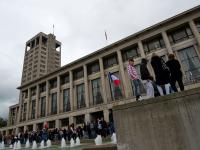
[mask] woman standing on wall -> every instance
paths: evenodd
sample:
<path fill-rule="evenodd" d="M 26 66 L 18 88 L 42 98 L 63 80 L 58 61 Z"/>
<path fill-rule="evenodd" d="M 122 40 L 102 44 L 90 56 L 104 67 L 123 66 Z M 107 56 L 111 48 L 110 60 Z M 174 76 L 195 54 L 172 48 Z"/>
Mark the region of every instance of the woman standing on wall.
<path fill-rule="evenodd" d="M 170 73 L 168 67 L 167 68 L 166 64 L 162 58 L 157 55 L 158 54 L 153 53 L 152 56 L 151 60 L 151 64 L 155 74 L 156 82 L 158 90 L 161 96 L 165 94 L 164 93 L 162 87 L 163 85 L 165 88 L 165 93 L 168 94 L 170 93 Z"/>

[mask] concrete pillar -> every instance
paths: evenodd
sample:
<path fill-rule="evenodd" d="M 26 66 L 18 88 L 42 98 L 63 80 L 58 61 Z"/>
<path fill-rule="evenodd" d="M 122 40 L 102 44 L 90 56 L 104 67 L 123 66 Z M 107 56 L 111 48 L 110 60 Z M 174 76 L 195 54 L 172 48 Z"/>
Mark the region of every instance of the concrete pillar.
<path fill-rule="evenodd" d="M 19 127 L 16 127 L 15 134 L 16 136 L 19 132 Z"/>
<path fill-rule="evenodd" d="M 59 129 L 60 127 L 60 121 L 61 120 L 57 119 L 55 121 L 55 128 Z"/>
<path fill-rule="evenodd" d="M 73 75 L 72 71 L 69 72 L 70 84 L 70 104 L 71 110 L 74 110 L 74 105 L 73 92 Z"/>
<path fill-rule="evenodd" d="M 127 90 L 129 90 L 128 85 L 125 78 L 124 65 L 123 64 L 121 52 L 122 51 L 118 50 L 117 53 L 119 64 L 119 69 L 122 79 L 123 84 L 125 91 L 124 89 L 125 98 L 128 98 L 128 93 L 131 92 Z"/>
<path fill-rule="evenodd" d="M 73 116 L 69 116 L 69 125 L 72 125 L 70 124 L 75 123 L 74 121 L 74 117 Z"/>
<path fill-rule="evenodd" d="M 91 118 L 90 119 L 90 115 L 91 114 L 87 113 L 85 115 L 85 123 L 90 122 Z"/>
<path fill-rule="evenodd" d="M 173 53 L 173 51 L 168 37 L 166 31 L 162 31 L 162 35 L 165 45 L 167 49 L 168 54 Z"/>
<path fill-rule="evenodd" d="M 102 89 L 102 94 L 101 92 L 103 99 L 104 102 L 106 105 L 107 101 L 107 97 L 106 88 L 105 77 L 104 73 L 103 60 L 102 58 L 99 58 L 100 73 L 101 75 L 101 83 L 102 87 L 101 85 Z"/>
<path fill-rule="evenodd" d="M 37 85 L 36 90 L 36 102 L 35 115 L 36 120 L 39 116 L 39 100 L 40 94 L 39 96 L 40 92 L 39 89 L 39 85 Z"/>
<path fill-rule="evenodd" d="M 104 120 L 107 122 L 109 122 L 109 111 L 110 110 L 106 109 L 104 111 L 103 109 Z"/>
<path fill-rule="evenodd" d="M 190 20 L 189 23 L 191 29 L 193 34 L 194 34 L 195 37 L 198 45 L 200 50 L 200 33 L 199 33 L 195 24 L 193 20 Z"/>
<path fill-rule="evenodd" d="M 6 130 L 6 136 L 10 135 L 9 134 L 8 131 L 10 130 Z"/>
<path fill-rule="evenodd" d="M 27 125 L 24 125 L 24 133 L 27 129 Z"/>
<path fill-rule="evenodd" d="M 31 90 L 32 89 L 28 88 L 28 97 L 27 106 L 26 111 L 27 109 L 26 116 L 26 120 L 27 122 L 30 117 L 30 116 L 31 112 L 30 114 L 31 108 L 30 110 L 31 106 L 30 108 L 31 102 Z"/>
<path fill-rule="evenodd" d="M 57 114 L 61 113 L 60 112 L 60 77 L 58 74 L 57 79 Z"/>
<path fill-rule="evenodd" d="M 142 41 L 138 41 L 138 45 L 141 56 L 141 58 L 145 58 L 145 54 L 143 46 Z"/>
<path fill-rule="evenodd" d="M 85 103 L 87 108 L 89 108 L 89 100 L 90 102 L 89 97 L 89 90 L 88 83 L 87 70 L 87 66 L 85 65 L 83 66 L 84 70 L 84 79 L 85 93 Z"/>
<path fill-rule="evenodd" d="M 46 81 L 46 110 L 45 108 L 46 112 L 46 116 L 50 115 L 49 114 L 49 83 L 50 82 Z"/>
<path fill-rule="evenodd" d="M 33 127 L 33 131 L 36 131 L 37 130 L 36 125 L 34 122 Z"/>
<path fill-rule="evenodd" d="M 19 113 L 15 115 L 18 115 L 17 122 L 18 124 L 20 122 L 21 114 L 21 108 L 22 110 L 21 106 L 23 102 L 22 101 L 22 90 L 20 90 L 19 99 Z"/>

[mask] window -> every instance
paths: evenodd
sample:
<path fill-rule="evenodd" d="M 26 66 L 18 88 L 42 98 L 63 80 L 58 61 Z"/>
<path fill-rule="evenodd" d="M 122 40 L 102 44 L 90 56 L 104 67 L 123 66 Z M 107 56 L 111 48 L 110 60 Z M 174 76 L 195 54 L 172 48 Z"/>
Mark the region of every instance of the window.
<path fill-rule="evenodd" d="M 168 31 L 169 39 L 171 44 L 179 43 L 180 42 L 188 39 L 193 37 L 193 35 L 189 26 L 190 25 L 182 25 L 182 26 L 175 28 L 177 29 L 173 29 L 170 31 Z"/>
<path fill-rule="evenodd" d="M 76 124 L 83 124 L 85 121 L 85 116 L 83 115 L 79 115 L 81 116 L 76 116 Z"/>
<path fill-rule="evenodd" d="M 122 52 L 123 61 L 126 61 L 130 58 L 135 58 L 140 56 L 139 50 L 137 45 L 132 45 L 128 47 L 123 49 Z"/>
<path fill-rule="evenodd" d="M 196 24 L 196 26 L 199 33 L 200 33 L 200 18 L 195 22 Z"/>
<path fill-rule="evenodd" d="M 65 127 L 69 125 L 69 118 L 65 118 L 60 120 L 61 122 L 61 127 Z"/>
<path fill-rule="evenodd" d="M 42 45 L 45 46 L 47 45 L 47 38 L 42 36 Z"/>
<path fill-rule="evenodd" d="M 84 72 L 82 66 L 81 68 L 74 70 L 73 75 L 73 77 L 75 80 L 80 78 L 84 77 Z"/>
<path fill-rule="evenodd" d="M 99 62 L 95 62 L 93 63 L 88 65 L 87 69 L 88 73 L 88 75 L 95 73 L 100 71 Z"/>
<path fill-rule="evenodd" d="M 50 85 L 50 89 L 56 88 L 57 86 L 57 79 L 54 79 L 49 81 Z"/>
<path fill-rule="evenodd" d="M 63 111 L 65 112 L 70 111 L 70 89 L 67 89 L 63 90 Z"/>
<path fill-rule="evenodd" d="M 104 66 L 105 69 L 113 66 L 118 64 L 117 57 L 117 55 L 115 54 L 104 58 L 103 60 Z"/>
<path fill-rule="evenodd" d="M 36 94 L 36 87 L 35 87 L 31 89 L 31 96 L 35 96 Z"/>
<path fill-rule="evenodd" d="M 85 107 L 85 95 L 84 84 L 79 84 L 81 85 L 77 85 L 77 107 L 78 109 L 81 108 Z"/>
<path fill-rule="evenodd" d="M 32 100 L 31 103 L 31 119 L 35 119 L 35 110 L 36 104 L 36 100 Z"/>
<path fill-rule="evenodd" d="M 57 93 L 53 93 L 51 97 L 51 114 L 56 114 L 57 112 Z"/>
<path fill-rule="evenodd" d="M 123 97 L 122 92 L 121 84 L 117 85 L 116 85 L 110 76 L 108 75 L 111 92 L 112 100 L 117 100 L 122 98 Z M 111 73 L 111 75 L 112 75 L 119 79 L 120 80 L 119 76 L 119 72 L 114 72 L 116 73 Z"/>
<path fill-rule="evenodd" d="M 179 51 L 178 52 L 179 57 L 180 59 L 180 63 L 181 63 L 183 67 L 182 69 L 184 72 L 186 76 L 186 80 L 193 80 L 200 79 L 200 59 L 199 59 L 194 47 L 192 47 L 194 46 L 183 49 Z"/>
<path fill-rule="evenodd" d="M 100 87 L 101 89 L 101 85 L 100 80 L 101 82 L 100 78 L 96 78 L 98 79 L 92 80 L 92 89 L 93 103 L 94 105 L 99 104 L 103 102 Z"/>
<path fill-rule="evenodd" d="M 150 53 L 152 51 L 164 48 L 165 46 L 165 44 L 163 40 L 161 35 L 157 35 L 159 36 L 153 37 L 151 38 L 143 41 L 144 50 L 146 53 Z"/>
<path fill-rule="evenodd" d="M 66 75 L 63 75 L 59 78 L 61 78 L 61 85 L 68 83 L 69 83 L 69 74 L 64 74 Z"/>
<path fill-rule="evenodd" d="M 55 121 L 50 121 L 48 122 L 49 126 L 50 129 L 55 128 Z"/>
<path fill-rule="evenodd" d="M 44 96 L 45 97 L 41 97 L 40 100 L 40 106 L 41 104 L 40 111 L 40 115 L 41 117 L 45 117 L 46 105 L 46 97 Z"/>

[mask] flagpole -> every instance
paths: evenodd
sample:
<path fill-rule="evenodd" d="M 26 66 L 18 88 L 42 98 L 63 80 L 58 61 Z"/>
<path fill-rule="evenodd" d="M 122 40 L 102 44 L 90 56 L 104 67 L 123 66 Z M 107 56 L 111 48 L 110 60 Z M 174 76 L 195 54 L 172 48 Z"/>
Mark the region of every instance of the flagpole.
<path fill-rule="evenodd" d="M 108 38 L 106 30 L 104 30 L 106 42 L 106 47 L 108 44 Z"/>

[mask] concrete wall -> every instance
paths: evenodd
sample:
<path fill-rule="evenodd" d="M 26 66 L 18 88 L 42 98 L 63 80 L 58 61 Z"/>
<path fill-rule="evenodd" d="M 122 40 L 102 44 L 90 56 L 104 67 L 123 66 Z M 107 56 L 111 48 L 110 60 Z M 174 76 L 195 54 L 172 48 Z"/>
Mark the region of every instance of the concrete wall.
<path fill-rule="evenodd" d="M 200 150 L 200 88 L 195 89 L 186 91 L 162 97 L 132 103 L 114 107 L 114 118 L 116 126 L 117 137 L 118 145 L 118 150 Z"/>

